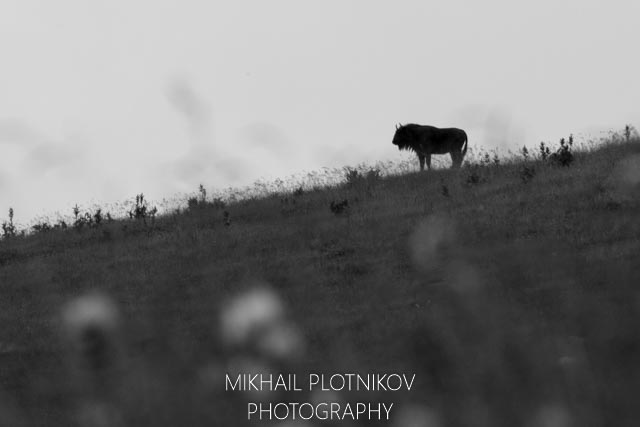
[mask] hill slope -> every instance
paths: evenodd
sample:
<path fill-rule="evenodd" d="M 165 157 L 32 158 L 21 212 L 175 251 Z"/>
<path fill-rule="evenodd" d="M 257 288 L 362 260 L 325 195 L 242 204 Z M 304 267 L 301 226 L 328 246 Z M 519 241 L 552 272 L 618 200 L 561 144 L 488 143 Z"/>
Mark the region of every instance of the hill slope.
<path fill-rule="evenodd" d="M 113 425 L 245 425 L 247 400 L 312 398 L 299 393 L 251 396 L 224 391 L 225 372 L 243 372 L 416 373 L 416 380 L 411 392 L 367 392 L 343 399 L 396 402 L 392 416 L 400 426 L 403 419 L 417 419 L 425 425 L 546 425 L 634 425 L 640 417 L 635 407 L 640 351 L 640 235 L 638 177 L 640 143 L 613 144 L 578 154 L 569 168 L 537 161 L 428 172 L 389 177 L 356 177 L 344 186 L 239 202 L 223 207 L 200 203 L 181 214 L 158 218 L 154 225 L 125 220 L 86 230 L 59 230 L 0 241 L 0 404 L 6 402 L 0 423 L 36 425 L 88 425 L 105 420 Z"/>

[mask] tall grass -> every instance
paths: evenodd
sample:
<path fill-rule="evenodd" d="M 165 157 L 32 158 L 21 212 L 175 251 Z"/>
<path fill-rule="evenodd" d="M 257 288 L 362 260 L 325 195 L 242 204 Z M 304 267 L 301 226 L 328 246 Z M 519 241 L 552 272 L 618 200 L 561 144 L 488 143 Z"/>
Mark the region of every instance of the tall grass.
<path fill-rule="evenodd" d="M 573 157 L 568 166 L 532 154 L 472 159 L 460 170 L 441 169 L 420 173 L 367 166 L 317 175 L 307 183 L 281 184 L 227 197 L 200 189 L 187 205 L 149 220 L 146 214 L 79 227 L 53 228 L 23 236 L 6 236 L 0 242 L 0 425 L 255 425 L 246 419 L 247 401 L 309 400 L 395 402 L 391 421 L 372 424 L 404 426 L 506 426 L 635 425 L 639 418 L 635 391 L 640 379 L 637 363 L 640 347 L 637 255 L 640 249 L 640 142 L 630 136 L 590 150 L 572 150 Z M 316 394 L 310 393 L 225 393 L 225 373 L 289 373 L 414 372 L 417 378 L 413 390 L 392 395 L 382 392 Z"/>

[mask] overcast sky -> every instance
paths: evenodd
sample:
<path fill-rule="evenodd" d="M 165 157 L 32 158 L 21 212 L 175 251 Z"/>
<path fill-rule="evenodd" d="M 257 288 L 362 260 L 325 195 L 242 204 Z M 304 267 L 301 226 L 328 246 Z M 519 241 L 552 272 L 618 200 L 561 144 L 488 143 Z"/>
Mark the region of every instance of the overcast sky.
<path fill-rule="evenodd" d="M 6 220 L 11 206 L 22 224 L 39 215 L 70 211 L 70 206 L 121 201 L 141 192 L 155 200 L 195 190 L 201 182 L 209 189 L 248 184 L 260 178 L 271 179 L 323 168 L 394 159 L 401 157 L 391 142 L 396 122 L 409 122 L 466 128 L 472 146 L 513 148 L 546 140 L 555 142 L 570 133 L 591 133 L 640 124 L 640 62 L 638 55 L 640 1 L 542 0 L 523 2 L 504 0 L 430 2 L 422 0 L 372 1 L 237 0 L 233 1 L 139 0 L 0 0 L 0 220 Z"/>

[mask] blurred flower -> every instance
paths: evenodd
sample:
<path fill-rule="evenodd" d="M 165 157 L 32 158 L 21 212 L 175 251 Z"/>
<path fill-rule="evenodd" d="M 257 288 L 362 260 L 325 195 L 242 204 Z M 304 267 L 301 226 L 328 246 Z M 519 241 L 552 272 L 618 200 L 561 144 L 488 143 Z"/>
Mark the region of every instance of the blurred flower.
<path fill-rule="evenodd" d="M 285 317 L 285 310 L 280 298 L 271 290 L 263 284 L 259 285 L 232 299 L 229 304 L 222 309 L 221 316 L 222 339 L 230 346 L 254 348 L 264 356 L 277 359 L 285 359 L 298 356 L 303 352 L 303 339 L 296 325 Z"/>
<path fill-rule="evenodd" d="M 100 294 L 87 294 L 71 301 L 62 309 L 62 329 L 66 339 L 79 358 L 92 370 L 100 370 L 108 366 L 112 361 L 116 347 L 116 335 L 119 328 L 120 318 L 118 309 L 110 298 Z"/>
<path fill-rule="evenodd" d="M 68 303 L 64 308 L 62 313 L 64 326 L 66 330 L 71 336 L 75 336 L 89 327 L 97 327 L 106 331 L 113 331 L 118 327 L 119 319 L 119 314 L 115 305 L 111 299 L 101 294 L 89 294 L 77 298 Z"/>
<path fill-rule="evenodd" d="M 228 305 L 224 307 L 221 313 L 221 325 L 223 338 L 228 344 L 235 345 L 246 344 L 259 331 L 263 331 L 270 326 L 282 320 L 284 313 L 284 309 L 280 300 L 275 293 L 264 287 L 256 287 L 234 298 Z"/>
<path fill-rule="evenodd" d="M 430 269 L 440 264 L 440 261 L 445 260 L 452 250 L 452 244 L 455 238 L 455 228 L 453 223 L 448 219 L 438 216 L 430 216 L 421 222 L 416 228 L 409 238 L 409 247 L 414 265 L 419 269 Z"/>
<path fill-rule="evenodd" d="M 302 352 L 303 346 L 303 342 L 298 329 L 292 323 L 283 321 L 273 324 L 268 328 L 264 332 L 258 339 L 257 344 L 259 350 L 269 356 L 282 359 L 298 356 Z"/>

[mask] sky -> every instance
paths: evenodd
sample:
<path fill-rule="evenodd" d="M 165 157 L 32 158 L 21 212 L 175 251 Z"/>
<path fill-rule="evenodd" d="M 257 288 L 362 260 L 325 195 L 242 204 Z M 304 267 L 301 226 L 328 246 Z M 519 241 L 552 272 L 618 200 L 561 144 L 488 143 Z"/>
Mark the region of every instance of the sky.
<path fill-rule="evenodd" d="M 197 1 L 193 0 L 111 0 L 107 2 L 80 0 L 0 0 L 0 221 L 7 220 L 10 206 L 18 223 L 26 224 L 38 217 L 70 214 L 72 205 L 87 207 L 132 199 L 142 191 L 152 202 L 196 191 L 200 183 L 212 191 L 305 173 L 317 169 L 408 158 L 390 143 L 397 123 L 409 122 L 466 129 L 471 147 L 513 149 L 574 134 L 597 137 L 602 132 L 640 125 L 640 61 L 637 53 L 639 2 L 634 0 L 442 1 L 407 0 L 387 1 L 361 0 L 324 1 L 276 0 Z"/>

